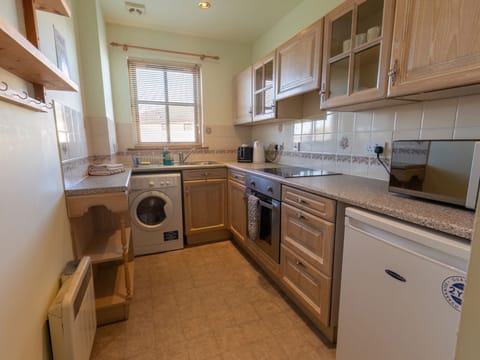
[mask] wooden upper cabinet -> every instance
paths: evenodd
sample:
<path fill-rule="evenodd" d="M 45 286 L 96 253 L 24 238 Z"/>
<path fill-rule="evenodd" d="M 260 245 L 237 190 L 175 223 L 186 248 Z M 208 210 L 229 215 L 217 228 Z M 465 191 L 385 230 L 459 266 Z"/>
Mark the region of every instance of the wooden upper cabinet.
<path fill-rule="evenodd" d="M 397 0 L 391 62 L 391 75 L 389 83 L 389 96 L 399 96 L 463 86 L 480 82 L 480 35 L 478 22 L 480 18 L 480 2 L 476 0 L 459 0 L 455 1 L 439 0 Z"/>
<path fill-rule="evenodd" d="M 276 93 L 276 99 L 279 100 L 284 98 L 301 94 L 313 90 L 318 89 L 320 85 L 321 51 L 323 32 L 323 19 L 321 19 L 292 38 L 277 48 L 276 57 L 277 70 Z"/>
<path fill-rule="evenodd" d="M 394 0 L 348 0 L 325 16 L 322 75 L 321 96 L 321 109 L 328 109 L 337 108 L 347 105 L 367 103 L 385 98 L 387 94 L 387 86 L 392 36 L 394 9 Z"/>
<path fill-rule="evenodd" d="M 234 95 L 235 113 L 234 124 L 247 124 L 252 122 L 252 66 L 250 66 L 240 73 L 235 76 L 234 81 Z"/>
<path fill-rule="evenodd" d="M 276 117 L 275 82 L 275 53 L 273 52 L 256 62 L 253 66 L 253 121 L 272 119 Z"/>

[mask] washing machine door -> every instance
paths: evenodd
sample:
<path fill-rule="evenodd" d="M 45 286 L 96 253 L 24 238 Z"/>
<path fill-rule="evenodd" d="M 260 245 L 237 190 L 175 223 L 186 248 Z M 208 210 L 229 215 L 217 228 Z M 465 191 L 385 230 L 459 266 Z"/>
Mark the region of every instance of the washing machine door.
<path fill-rule="evenodd" d="M 144 230 L 156 231 L 163 227 L 167 226 L 170 221 L 175 218 L 175 210 L 171 200 L 167 195 L 159 191 L 147 191 L 139 194 L 134 200 L 131 205 L 130 211 L 131 215 L 131 219 L 134 224 Z"/>

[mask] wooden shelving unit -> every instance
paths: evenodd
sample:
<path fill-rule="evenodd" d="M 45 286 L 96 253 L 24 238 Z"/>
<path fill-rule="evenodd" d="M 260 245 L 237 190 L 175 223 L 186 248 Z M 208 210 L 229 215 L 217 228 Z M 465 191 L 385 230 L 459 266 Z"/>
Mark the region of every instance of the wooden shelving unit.
<path fill-rule="evenodd" d="M 129 290 L 125 285 L 127 282 L 125 276 L 125 264 L 121 261 L 113 263 L 105 263 L 97 265 L 97 271 L 94 272 L 94 281 L 96 302 L 97 322 L 99 325 L 111 323 L 123 319 L 128 319 L 129 311 L 129 300 L 133 291 L 133 284 L 134 264 L 133 260 L 127 263 L 129 280 L 132 285 Z"/>
<path fill-rule="evenodd" d="M 122 260 L 124 255 L 122 242 L 121 241 L 121 230 L 119 229 L 112 232 L 100 232 L 95 234 L 92 240 L 85 250 L 85 255 L 89 255 L 93 264 Z M 126 241 L 126 248 L 128 249 L 130 245 L 131 231 L 130 227 L 125 229 Z"/>
<path fill-rule="evenodd" d="M 71 16 L 71 12 L 64 0 L 34 0 L 34 5 L 37 10 L 39 10 L 49 12 L 63 16 L 69 17 Z"/>
<path fill-rule="evenodd" d="M 41 84 L 46 88 L 52 90 L 56 90 L 79 91 L 78 85 L 70 79 L 63 73 L 39 50 L 29 42 L 29 41 L 4 19 L 0 17 L 0 66 L 10 72 L 22 78 L 35 84 Z"/>
<path fill-rule="evenodd" d="M 76 259 L 86 255 L 91 257 L 93 266 L 97 319 L 97 324 L 102 325 L 128 319 L 129 309 L 129 302 L 133 294 L 134 257 L 129 224 L 127 192 L 113 192 L 67 196 L 67 209 L 71 224 L 74 252 Z"/>

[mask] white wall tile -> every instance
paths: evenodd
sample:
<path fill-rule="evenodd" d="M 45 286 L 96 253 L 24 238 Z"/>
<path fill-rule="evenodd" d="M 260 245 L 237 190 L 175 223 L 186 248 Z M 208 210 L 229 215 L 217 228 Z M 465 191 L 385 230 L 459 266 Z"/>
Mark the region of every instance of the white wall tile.
<path fill-rule="evenodd" d="M 395 130 L 393 133 L 393 140 L 418 140 L 420 137 L 420 128 L 412 130 Z"/>
<path fill-rule="evenodd" d="M 420 129 L 422 124 L 423 108 L 422 104 L 410 104 L 396 108 L 395 130 L 409 130 Z"/>
<path fill-rule="evenodd" d="M 428 129 L 449 128 L 453 129 L 455 122 L 457 110 L 457 105 L 458 101 L 455 97 L 454 99 L 449 99 L 427 102 L 424 103 L 424 110 L 423 114 L 422 129 Z"/>
<path fill-rule="evenodd" d="M 372 126 L 372 131 L 390 131 L 394 130 L 395 120 L 395 112 L 387 109 L 387 110 L 374 111 Z"/>
<path fill-rule="evenodd" d="M 328 113 L 325 122 L 325 130 L 324 128 L 325 133 L 334 133 L 338 131 L 338 113 Z"/>
<path fill-rule="evenodd" d="M 420 138 L 421 139 L 429 140 L 430 139 L 442 140 L 443 139 L 452 139 L 453 137 L 453 128 L 443 128 L 431 129 L 425 128 L 427 129 L 421 129 Z"/>
<path fill-rule="evenodd" d="M 455 126 L 458 128 L 471 128 L 480 126 L 480 95 L 476 95 L 460 98 L 459 97 L 458 108 L 458 115 L 457 120 Z"/>
<path fill-rule="evenodd" d="M 333 154 L 336 152 L 337 140 L 337 134 L 330 134 L 326 133 L 325 135 L 324 133 L 324 152 Z"/>
<path fill-rule="evenodd" d="M 338 120 L 338 131 L 341 132 L 352 132 L 354 129 L 354 113 L 348 112 L 341 112 L 343 113 L 339 113 Z"/>
<path fill-rule="evenodd" d="M 343 155 L 348 154 L 348 155 L 352 154 L 353 137 L 353 133 L 351 132 L 346 132 L 344 133 L 338 133 L 337 136 L 337 143 L 336 154 L 341 154 Z"/>
<path fill-rule="evenodd" d="M 478 127 L 462 128 L 458 128 L 454 129 L 454 133 L 453 136 L 454 139 L 480 139 L 480 126 L 476 126 Z"/>
<path fill-rule="evenodd" d="M 366 154 L 366 149 L 367 145 L 370 141 L 371 132 L 356 132 L 355 134 L 354 132 L 354 137 L 352 149 L 352 154 L 354 155 L 361 156 L 365 156 Z"/>
<path fill-rule="evenodd" d="M 373 113 L 369 112 L 358 112 L 360 113 L 355 113 L 355 130 L 358 131 L 370 131 L 372 127 Z"/>

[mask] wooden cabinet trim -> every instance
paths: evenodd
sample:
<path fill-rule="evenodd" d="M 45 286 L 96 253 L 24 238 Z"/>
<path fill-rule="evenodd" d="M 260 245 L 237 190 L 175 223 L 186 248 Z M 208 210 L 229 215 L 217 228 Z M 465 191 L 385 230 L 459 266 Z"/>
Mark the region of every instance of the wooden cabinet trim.
<path fill-rule="evenodd" d="M 352 93 L 353 88 L 354 66 L 353 58 L 355 53 L 374 46 L 377 42 L 368 43 L 363 48 L 354 49 L 354 38 L 356 22 L 356 14 L 358 5 L 366 0 L 347 0 L 325 16 L 324 37 L 323 52 L 321 109 L 323 110 L 332 109 L 345 106 L 372 102 L 386 98 L 388 90 L 388 75 L 390 60 L 393 26 L 393 20 L 395 8 L 395 0 L 384 0 L 382 24 L 382 34 L 380 38 L 380 55 L 377 88 L 366 89 Z M 352 24 L 351 33 L 352 49 L 349 55 L 349 67 L 348 90 L 349 94 L 330 98 L 328 96 L 330 89 L 330 67 L 331 63 L 330 48 L 331 27 L 333 22 L 350 11 L 352 11 Z"/>
<path fill-rule="evenodd" d="M 335 221 L 336 207 L 336 201 L 331 199 L 330 199 L 287 186 L 282 186 L 282 201 L 289 204 L 332 222 Z"/>
<path fill-rule="evenodd" d="M 276 99 L 278 100 L 297 95 L 319 88 L 320 84 L 321 62 L 322 58 L 321 56 L 323 37 L 323 18 L 322 18 L 296 35 L 292 38 L 277 48 L 276 55 Z M 308 77 L 298 78 L 284 85 L 282 83 L 283 76 L 282 71 L 289 70 L 283 68 L 282 56 L 284 52 L 295 51 L 297 46 L 308 40 L 311 47 L 310 54 L 298 54 L 301 55 L 306 55 L 310 57 L 308 73 Z"/>

